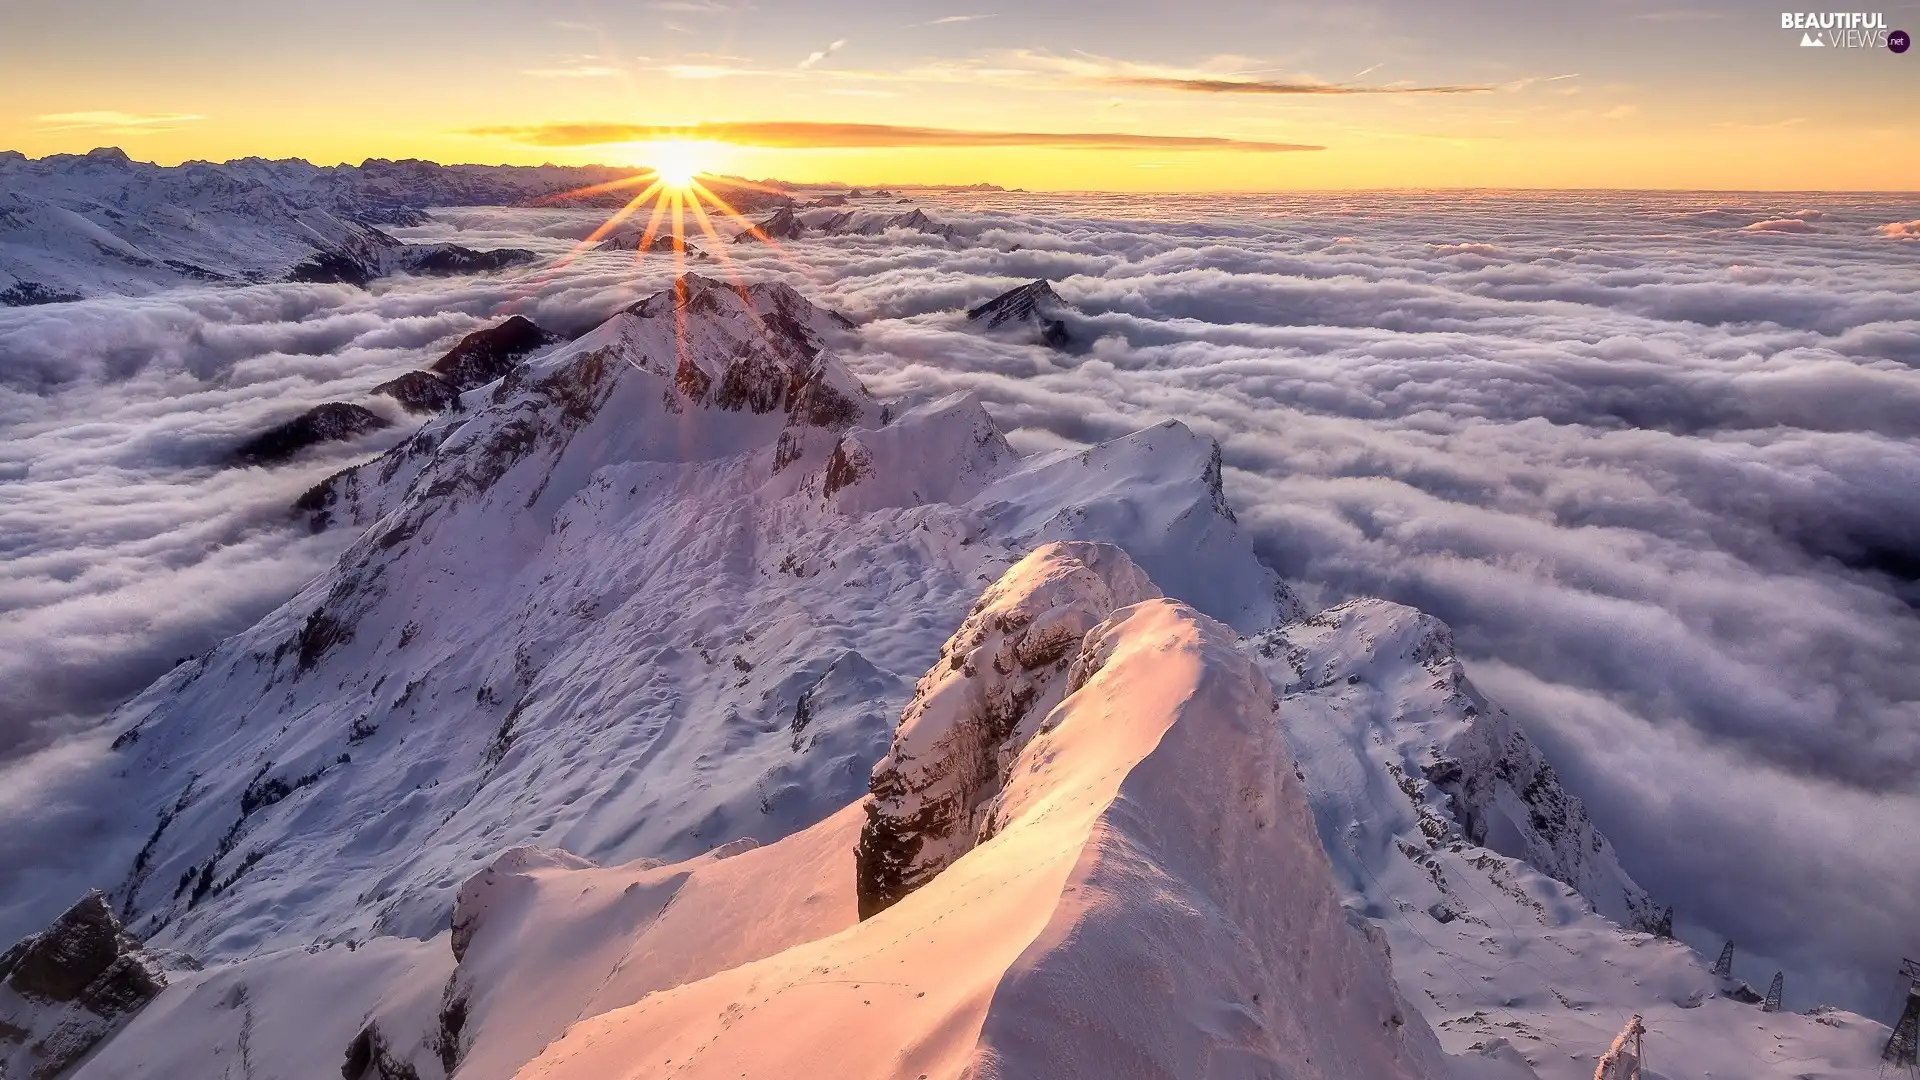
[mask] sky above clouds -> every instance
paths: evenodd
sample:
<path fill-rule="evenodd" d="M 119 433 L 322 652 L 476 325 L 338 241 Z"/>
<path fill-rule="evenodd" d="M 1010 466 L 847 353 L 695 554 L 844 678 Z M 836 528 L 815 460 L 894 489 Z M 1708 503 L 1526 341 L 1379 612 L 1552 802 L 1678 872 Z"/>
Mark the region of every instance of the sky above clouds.
<path fill-rule="evenodd" d="M 701 148 L 708 169 L 802 180 L 973 183 L 1053 189 L 1172 190 L 1447 186 L 1905 190 L 1920 173 L 1920 133 L 1910 105 L 1920 91 L 1920 52 L 1802 47 L 1774 4 L 1633 0 L 1573 5 L 1490 0 L 1444 5 L 1399 0 L 1333 5 L 1216 0 L 1174 7 L 1142 1 L 1035 0 L 1013 8 L 920 1 L 883 7 L 840 0 L 775 5 L 734 0 L 658 0 L 637 4 L 493 2 L 390 4 L 351 0 L 315 7 L 194 0 L 161 8 L 122 0 L 80 0 L 62 5 L 16 5 L 0 16 L 0 145 L 36 155 L 124 143 L 134 156 L 167 162 L 257 154 L 334 161 L 414 156 L 450 161 L 642 163 L 663 125 L 718 124 Z M 1907 0 L 1881 8 L 1889 28 L 1920 27 L 1920 4 Z M 1201 144 L 1154 143 L 1154 136 L 1212 140 Z"/>

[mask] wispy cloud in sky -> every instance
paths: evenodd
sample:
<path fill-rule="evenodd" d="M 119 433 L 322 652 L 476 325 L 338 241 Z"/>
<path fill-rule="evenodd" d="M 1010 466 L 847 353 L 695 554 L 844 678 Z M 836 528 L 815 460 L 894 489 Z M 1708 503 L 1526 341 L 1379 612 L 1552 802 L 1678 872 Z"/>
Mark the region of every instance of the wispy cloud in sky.
<path fill-rule="evenodd" d="M 655 125 L 612 123 L 568 123 L 522 126 L 497 126 L 468 129 L 463 134 L 507 139 L 535 146 L 593 146 L 668 139 L 714 140 L 739 145 L 784 148 L 1034 147 L 1092 149 L 1195 149 L 1256 152 L 1324 150 L 1321 146 L 1203 136 L 1176 136 L 1107 132 L 1035 132 L 974 130 L 858 123 L 765 121 Z"/>
<path fill-rule="evenodd" d="M 1103 84 L 1141 89 L 1220 94 L 1330 96 L 1351 95 L 1412 94 L 1466 94 L 1491 92 L 1495 87 L 1487 85 L 1443 85 L 1427 86 L 1395 84 L 1371 86 L 1294 81 L 1116 75 L 1099 78 Z"/>
<path fill-rule="evenodd" d="M 843 38 L 834 41 L 822 49 L 809 54 L 798 66 L 803 69 L 810 69 L 847 45 L 848 41 Z"/>
<path fill-rule="evenodd" d="M 151 130 L 163 130 L 179 124 L 199 121 L 205 118 L 198 114 L 176 113 L 137 113 L 109 110 L 43 114 L 36 118 L 45 131 L 100 129 L 121 133 L 136 134 Z"/>
<path fill-rule="evenodd" d="M 607 78 L 622 74 L 621 69 L 607 64 L 597 56 L 585 55 L 567 58 L 554 65 L 522 70 L 522 75 L 539 78 Z"/>

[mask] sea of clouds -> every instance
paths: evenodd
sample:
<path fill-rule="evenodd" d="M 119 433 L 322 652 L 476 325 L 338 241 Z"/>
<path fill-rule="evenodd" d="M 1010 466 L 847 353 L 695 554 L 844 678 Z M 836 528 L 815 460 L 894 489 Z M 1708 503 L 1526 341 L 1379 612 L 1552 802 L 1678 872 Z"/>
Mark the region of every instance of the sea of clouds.
<path fill-rule="evenodd" d="M 1791 1006 L 1830 1000 L 1885 1014 L 1896 960 L 1920 946 L 1920 443 L 1920 202 L 1847 195 L 1440 194 L 1294 196 L 946 196 L 929 204 L 967 235 L 954 243 L 916 234 L 727 247 L 743 277 L 779 277 L 863 322 L 848 358 L 877 394 L 920 398 L 968 387 L 1026 449 L 1100 441 L 1173 415 L 1222 442 L 1229 496 L 1268 560 L 1321 604 L 1370 593 L 1418 606 L 1450 622 L 1477 684 L 1522 719 L 1649 889 L 1676 906 L 1683 935 L 1710 952 L 1732 935 L 1750 982 L 1786 968 Z M 437 356 L 457 336 L 509 311 L 573 332 L 666 282 L 666 259 L 592 253 L 562 268 L 506 278 L 218 289 L 0 311 L 0 681 L 0 812 L 60 805 L 61 778 L 87 758 L 87 725 L 180 659 L 251 623 L 327 564 L 347 538 L 303 534 L 285 507 L 318 477 L 401 436 L 403 428 L 279 469 L 229 469 L 222 458 L 243 435 L 325 399 L 367 402 L 368 387 Z M 1057 352 L 971 332 L 960 309 L 1037 277 L 1078 306 L 1075 350 Z M 564 253 L 595 221 L 576 211 L 450 210 L 406 236 Z M 0 859 L 52 867 L 58 852 L 0 840 Z"/>

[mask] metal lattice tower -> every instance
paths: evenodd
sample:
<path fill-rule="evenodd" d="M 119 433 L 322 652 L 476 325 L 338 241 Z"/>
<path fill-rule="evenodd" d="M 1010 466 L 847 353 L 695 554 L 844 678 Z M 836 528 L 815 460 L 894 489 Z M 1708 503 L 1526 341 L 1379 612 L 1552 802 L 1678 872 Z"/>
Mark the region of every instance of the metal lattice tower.
<path fill-rule="evenodd" d="M 1732 964 L 1734 952 L 1734 943 L 1730 938 L 1725 944 L 1712 970 L 1712 974 L 1722 979 L 1730 979 L 1732 974 Z"/>
<path fill-rule="evenodd" d="M 1900 973 L 1909 983 L 1903 1015 L 1894 1027 L 1882 1055 L 1884 1060 L 1898 1066 L 1914 1067 L 1920 1064 L 1920 962 L 1905 958 Z"/>
<path fill-rule="evenodd" d="M 1784 983 L 1784 973 L 1776 972 L 1765 997 L 1761 1011 L 1770 1013 L 1781 1011 Z"/>

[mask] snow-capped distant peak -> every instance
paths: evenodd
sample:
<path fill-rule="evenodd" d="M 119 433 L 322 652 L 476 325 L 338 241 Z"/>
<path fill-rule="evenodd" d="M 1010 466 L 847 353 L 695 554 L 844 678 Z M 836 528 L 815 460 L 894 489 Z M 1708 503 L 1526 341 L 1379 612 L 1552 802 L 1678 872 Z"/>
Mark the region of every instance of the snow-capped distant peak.
<path fill-rule="evenodd" d="M 1057 318 L 1060 313 L 1076 310 L 1057 294 L 1048 280 L 1036 280 L 1007 291 L 969 310 L 967 316 L 969 320 L 982 323 L 989 329 L 998 329 L 1010 323 L 1043 321 Z"/>

